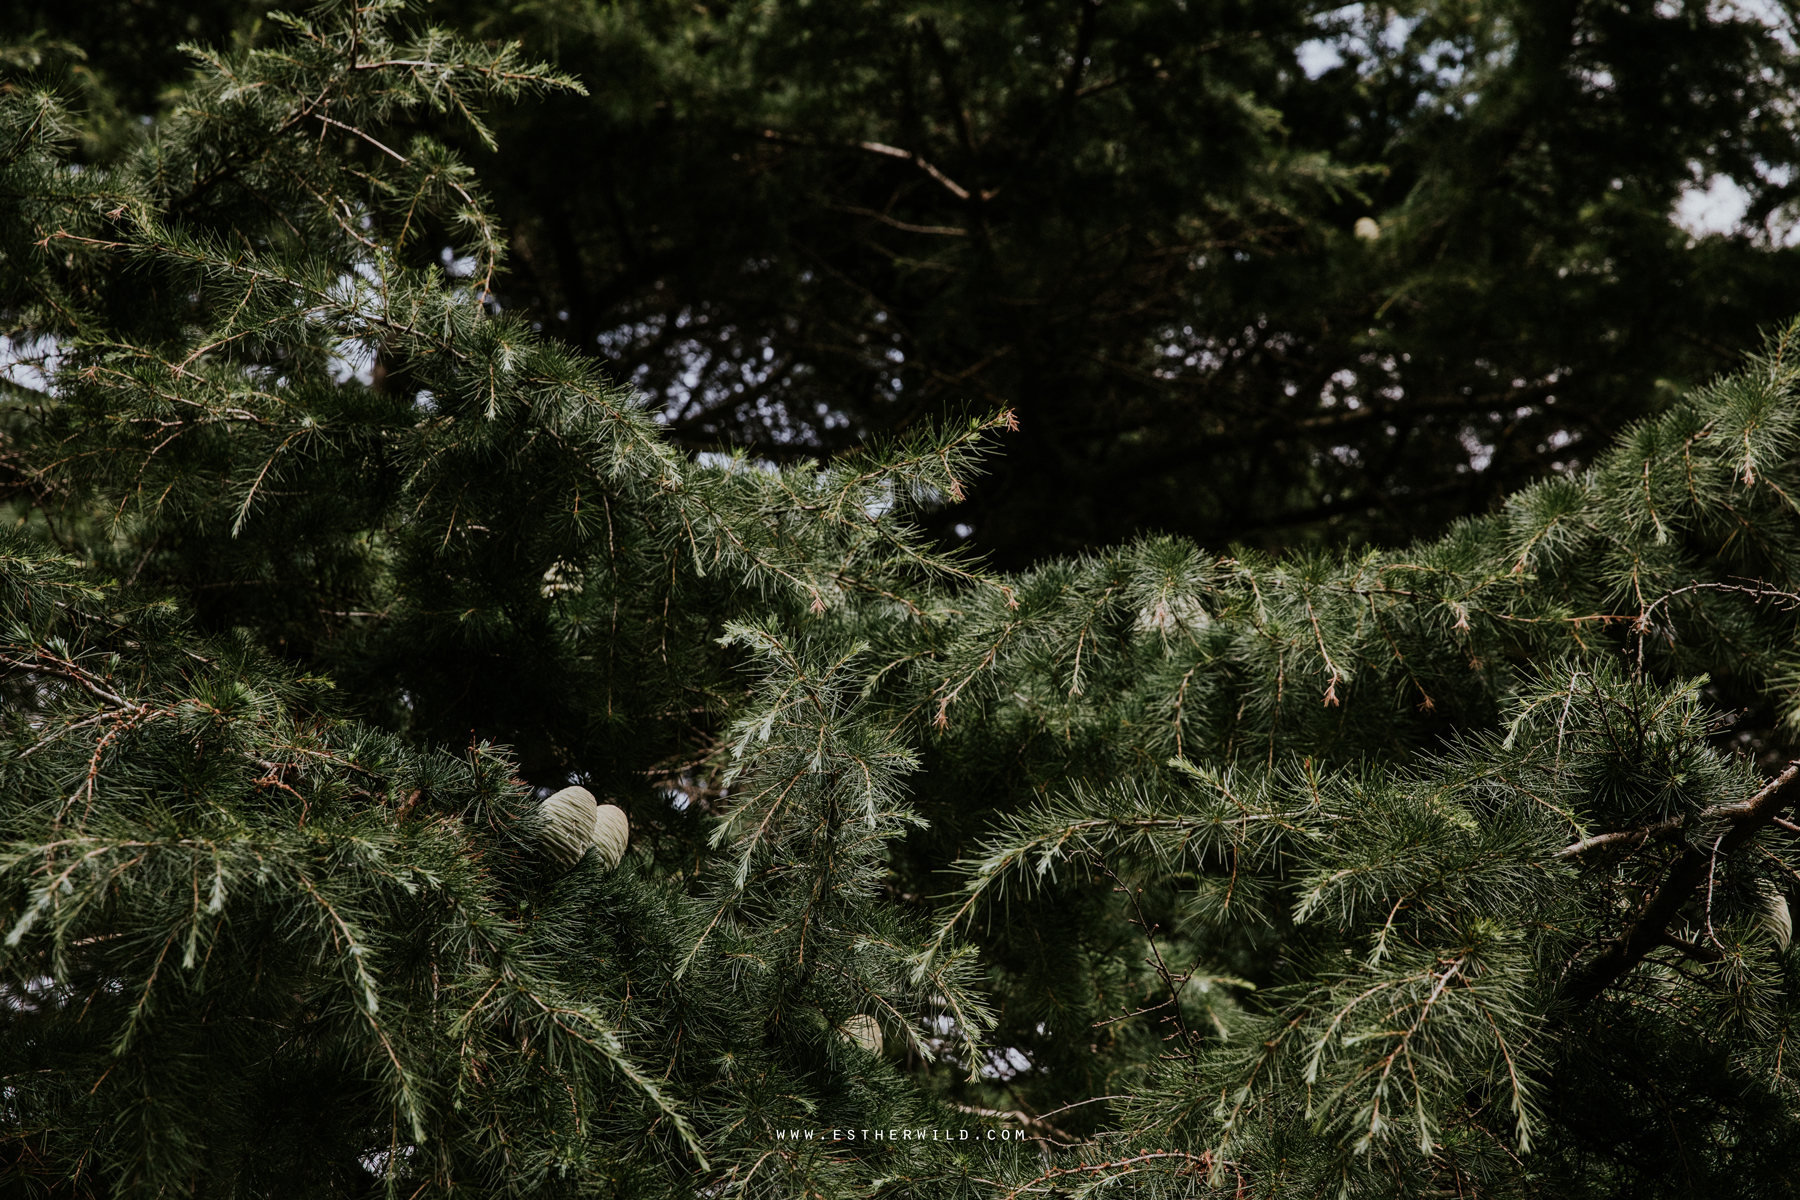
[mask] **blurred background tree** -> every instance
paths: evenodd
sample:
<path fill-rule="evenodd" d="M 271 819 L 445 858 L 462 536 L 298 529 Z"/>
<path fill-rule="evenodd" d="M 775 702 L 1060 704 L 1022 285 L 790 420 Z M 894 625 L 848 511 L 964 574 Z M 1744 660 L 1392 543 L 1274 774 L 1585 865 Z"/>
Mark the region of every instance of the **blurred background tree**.
<path fill-rule="evenodd" d="M 446 0 L 433 17 L 483 39 L 517 39 L 590 90 L 500 114 L 498 149 L 460 142 L 488 185 L 513 252 L 494 296 L 655 399 L 680 445 L 791 462 L 968 408 L 1016 407 L 1022 424 L 994 472 L 934 519 L 941 537 L 970 540 L 1006 568 L 1159 530 L 1213 545 L 1405 540 L 1482 510 L 1527 479 L 1580 466 L 1613 429 L 1719 370 L 1800 305 L 1790 236 L 1797 156 L 1788 11 L 1666 0 L 1321 6 L 1298 3 L 674 3 L 565 0 L 504 6 Z M 176 42 L 266 37 L 258 3 L 87 3 L 9 5 L 6 35 L 79 43 L 99 99 L 93 113 L 150 116 L 187 69 Z"/>

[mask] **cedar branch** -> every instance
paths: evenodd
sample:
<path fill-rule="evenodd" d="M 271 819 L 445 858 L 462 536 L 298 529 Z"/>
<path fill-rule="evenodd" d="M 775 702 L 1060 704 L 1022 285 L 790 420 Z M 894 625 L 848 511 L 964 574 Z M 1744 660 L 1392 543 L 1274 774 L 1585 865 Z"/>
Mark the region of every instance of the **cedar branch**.
<path fill-rule="evenodd" d="M 1638 964 L 1651 950 L 1666 943 L 1666 928 L 1706 878 L 1715 854 L 1728 854 L 1748 844 L 1758 832 L 1772 823 L 1781 810 L 1800 796 L 1800 760 L 1796 760 L 1747 801 L 1710 810 L 1707 814 L 1724 821 L 1727 827 L 1712 849 L 1704 851 L 1688 846 L 1669 868 L 1661 883 L 1634 921 L 1593 959 L 1569 972 L 1563 991 L 1565 999 L 1576 1009 L 1584 1008 Z"/>

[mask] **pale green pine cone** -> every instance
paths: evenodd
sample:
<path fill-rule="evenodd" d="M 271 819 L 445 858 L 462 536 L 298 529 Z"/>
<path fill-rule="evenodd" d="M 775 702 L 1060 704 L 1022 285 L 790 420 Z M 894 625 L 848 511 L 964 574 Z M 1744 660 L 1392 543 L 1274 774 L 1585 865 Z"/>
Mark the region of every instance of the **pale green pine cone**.
<path fill-rule="evenodd" d="M 596 799 L 585 787 L 573 786 L 558 791 L 542 802 L 544 849 L 565 868 L 573 868 L 593 843 Z"/>
<path fill-rule="evenodd" d="M 593 815 L 591 827 L 591 841 L 603 866 L 608 870 L 616 868 L 627 849 L 630 831 L 629 821 L 623 810 L 612 804 L 600 805 Z"/>
<path fill-rule="evenodd" d="M 879 1055 L 883 1049 L 884 1041 L 882 1032 L 878 1022 L 872 1017 L 866 1014 L 856 1014 L 847 1019 L 839 1031 L 840 1036 L 845 1040 L 860 1047 L 872 1054 Z"/>

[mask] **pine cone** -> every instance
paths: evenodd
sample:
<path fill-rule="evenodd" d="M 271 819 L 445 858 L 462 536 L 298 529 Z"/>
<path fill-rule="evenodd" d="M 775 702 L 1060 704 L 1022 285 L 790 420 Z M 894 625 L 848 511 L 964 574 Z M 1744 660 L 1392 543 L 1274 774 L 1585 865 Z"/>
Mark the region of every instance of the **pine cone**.
<path fill-rule="evenodd" d="M 846 1041 L 859 1046 L 871 1054 L 878 1055 L 882 1052 L 884 1041 L 882 1032 L 878 1023 L 874 1018 L 866 1014 L 856 1014 L 847 1019 L 839 1031 L 839 1035 Z"/>
<path fill-rule="evenodd" d="M 597 807 L 592 820 L 591 841 L 603 866 L 608 870 L 615 869 L 623 857 L 628 846 L 630 830 L 629 821 L 623 810 L 611 803 Z"/>
<path fill-rule="evenodd" d="M 574 868 L 593 843 L 596 817 L 596 799 L 589 791 L 578 786 L 561 789 L 542 802 L 544 849 L 565 868 Z"/>
<path fill-rule="evenodd" d="M 1786 951 L 1791 941 L 1793 926 L 1789 907 L 1784 894 L 1776 890 L 1772 890 L 1767 893 L 1760 917 L 1761 926 L 1771 935 L 1779 950 Z"/>

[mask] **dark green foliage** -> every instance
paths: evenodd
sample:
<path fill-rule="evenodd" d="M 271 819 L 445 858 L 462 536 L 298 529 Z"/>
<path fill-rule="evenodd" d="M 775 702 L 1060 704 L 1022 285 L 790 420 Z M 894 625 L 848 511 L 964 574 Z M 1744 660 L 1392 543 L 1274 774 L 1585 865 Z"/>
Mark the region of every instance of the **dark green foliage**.
<path fill-rule="evenodd" d="M 9 615 L 20 620 L 3 649 L 17 720 L 0 782 L 7 798 L 0 870 L 8 884 L 7 1076 L 47 1082 L 7 1093 L 8 1169 L 15 1182 L 55 1190 L 65 1171 L 79 1190 L 196 1188 L 209 1194 L 360 1194 L 374 1162 L 458 1176 L 484 1191 L 544 1180 L 589 1157 L 582 1138 L 608 1125 L 669 1121 L 675 1153 L 693 1137 L 653 1082 L 630 1063 L 599 990 L 566 963 L 599 950 L 563 904 L 524 898 L 543 889 L 544 866 L 530 839 L 530 805 L 504 757 L 481 745 L 460 758 L 408 750 L 390 736 L 319 719 L 321 680 L 291 676 L 241 644 L 194 641 L 166 609 L 107 616 L 93 611 L 94 590 L 74 585 L 67 565 L 11 542 L 4 551 Z"/>
<path fill-rule="evenodd" d="M 567 85 L 514 55 L 407 28 L 399 6 L 325 6 L 266 43 L 210 60 L 163 121 L 75 170 L 77 125 L 50 90 L 0 92 L 0 305 L 11 341 L 47 372 L 5 384 L 13 518 L 0 573 L 0 1183 L 43 1196 L 878 1196 L 1791 1195 L 1800 1135 L 1787 1041 L 1798 995 L 1785 915 L 1800 767 L 1770 778 L 1732 739 L 1746 708 L 1766 741 L 1800 720 L 1800 364 L 1788 330 L 1737 372 L 1622 430 L 1611 450 L 1406 550 L 1213 555 L 1180 538 L 1151 538 L 1006 577 L 934 547 L 919 523 L 969 488 L 1008 411 L 780 470 L 742 457 L 690 461 L 637 395 L 493 302 L 507 245 L 462 161 L 414 126 L 432 112 L 480 133 L 480 101 Z M 561 869 L 541 848 L 537 797 L 578 781 L 630 812 L 634 845 L 621 867 Z M 862 1130 L 968 1128 L 971 1141 L 869 1140 Z M 879 1057 L 844 1034 L 859 1014 L 884 1031 Z"/>
<path fill-rule="evenodd" d="M 1235 4 L 1138 1 L 785 3 L 580 0 L 510 6 L 438 0 L 432 17 L 480 39 L 517 38 L 588 88 L 498 108 L 496 146 L 464 131 L 460 113 L 405 112 L 388 144 L 402 151 L 418 133 L 461 148 L 480 169 L 514 253 L 494 276 L 494 300 L 653 398 L 678 446 L 792 462 L 962 413 L 1011 406 L 1023 419 L 999 470 L 971 483 L 965 503 L 921 518 L 944 541 L 962 531 L 1009 569 L 1158 532 L 1272 548 L 1357 541 L 1394 546 L 1485 510 L 1533 477 L 1588 465 L 1617 428 L 1720 371 L 1799 306 L 1788 238 L 1800 176 L 1790 104 L 1795 60 L 1781 10 L 1663 2 L 1356 5 L 1324 11 L 1282 0 Z M 17 61 L 81 52 L 83 158 L 111 162 L 187 70 L 175 41 L 276 45 L 281 26 L 242 0 L 86 0 L 70 5 L 19 3 L 0 15 L 0 42 L 23 42 Z M 1696 238 L 1669 220 L 1682 194 L 1719 176 L 1740 184 L 1749 210 L 1738 232 Z M 461 239 L 451 214 L 422 211 L 407 238 L 419 263 Z"/>
<path fill-rule="evenodd" d="M 502 300 L 652 396 L 683 446 L 738 446 L 783 463 L 962 411 L 1013 406 L 1022 424 L 998 469 L 928 523 L 948 541 L 959 524 L 1007 569 L 1160 532 L 1274 548 L 1355 539 L 1393 546 L 1482 511 L 1534 477 L 1590 463 L 1620 426 L 1714 374 L 1800 306 L 1791 250 L 1748 234 L 1694 238 L 1668 219 L 1683 189 L 1721 173 L 1746 188 L 1750 229 L 1783 224 L 1796 189 L 1795 60 L 1778 11 L 1650 1 L 1368 5 L 1133 2 L 612 3 L 587 0 L 506 8 L 453 1 L 438 11 L 486 37 L 517 37 L 584 81 L 593 93 L 505 111 L 492 157 L 470 144 L 519 251 L 498 283 Z M 1360 218 L 1379 225 L 1375 242 L 1352 233 Z M 1343 62 L 1319 71 L 1325 43 Z"/>
<path fill-rule="evenodd" d="M 9 551 L 7 851 L 9 1080 L 53 1072 L 58 1085 L 9 1095 L 8 1178 L 52 1190 L 310 1195 L 392 1191 L 677 1193 L 714 1171 L 748 1173 L 775 1126 L 814 1126 L 825 1103 L 844 1123 L 939 1122 L 829 1033 L 855 1010 L 903 1023 L 925 992 L 980 1024 L 956 967 L 917 975 L 902 968 L 911 917 L 842 900 L 866 885 L 896 811 L 892 772 L 783 796 L 777 854 L 840 845 L 798 876 L 718 876 L 721 895 L 744 894 L 729 916 L 683 886 L 685 850 L 557 878 L 533 847 L 530 791 L 467 725 L 532 730 L 540 776 L 578 769 L 613 784 L 714 711 L 704 617 L 728 594 L 801 610 L 871 589 L 896 568 L 961 574 L 921 556 L 918 534 L 876 514 L 950 483 L 967 439 L 939 438 L 887 459 L 772 477 L 737 466 L 694 472 L 632 399 L 512 322 L 488 318 L 476 292 L 394 258 L 418 205 L 474 203 L 462 169 L 422 142 L 402 161 L 382 150 L 385 118 L 407 106 L 468 102 L 450 87 L 515 86 L 541 78 L 506 58 L 462 51 L 436 34 L 390 43 L 377 10 L 296 23 L 287 47 L 224 62 L 175 119 L 108 172 L 71 173 L 56 154 L 67 124 L 48 95 L 12 98 L 7 187 L 33 199 L 8 217 L 7 256 L 37 271 L 13 277 L 11 320 L 62 356 L 56 397 L 16 410 L 56 479 L 103 503 L 49 512 L 52 533 L 90 545 L 92 575 L 19 544 Z M 95 609 L 110 592 L 75 580 L 143 574 L 196 596 L 201 621 L 243 632 L 197 638 L 167 600 Z M 343 722 L 327 682 L 264 659 L 254 644 L 341 671 L 350 704 L 467 758 Z M 792 770 L 792 717 L 738 755 L 746 783 Z M 383 388 L 332 380 L 365 338 L 396 364 Z M 838 710 L 847 766 L 882 740 Z M 494 249 L 476 208 L 461 220 L 477 257 Z M 772 849 L 750 836 L 746 862 Z"/>

